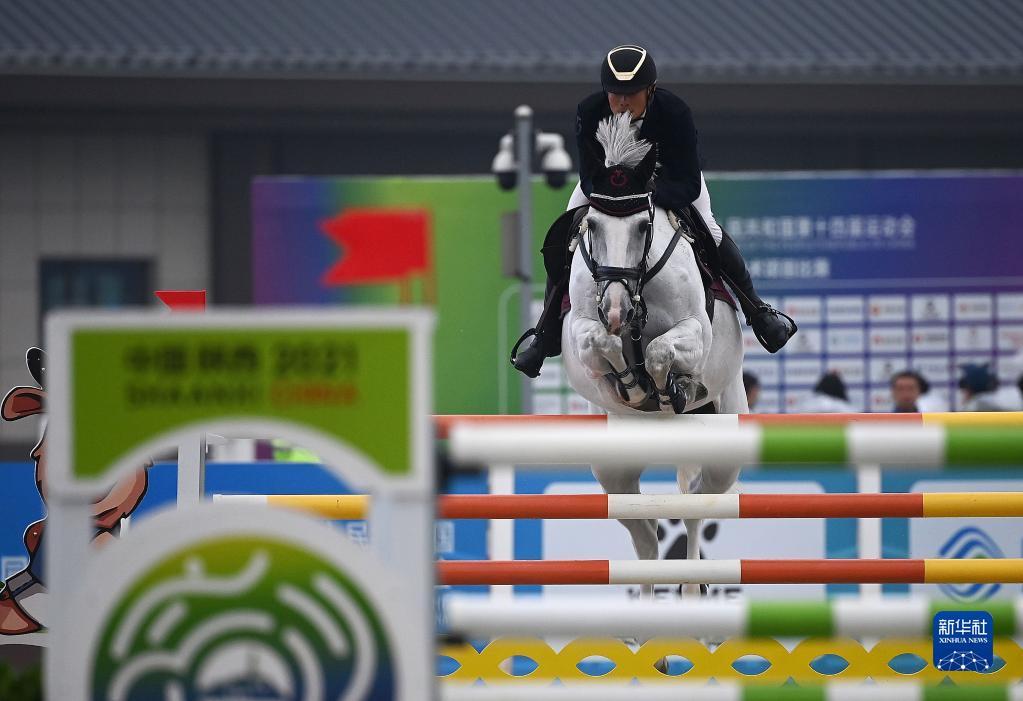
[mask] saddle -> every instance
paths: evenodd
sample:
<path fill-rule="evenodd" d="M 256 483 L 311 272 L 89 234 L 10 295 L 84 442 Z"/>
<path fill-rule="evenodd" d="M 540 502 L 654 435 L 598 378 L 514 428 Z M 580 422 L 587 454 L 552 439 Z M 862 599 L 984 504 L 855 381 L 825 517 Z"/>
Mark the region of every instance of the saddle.
<path fill-rule="evenodd" d="M 738 312 L 739 308 L 736 300 L 728 290 L 721 275 L 721 268 L 716 244 L 709 229 L 696 208 L 690 205 L 679 212 L 669 212 L 669 219 L 676 228 L 684 224 L 688 226 L 688 230 L 692 233 L 691 244 L 703 284 L 706 302 L 706 311 L 710 320 L 714 319 L 715 301 L 721 300 Z"/>

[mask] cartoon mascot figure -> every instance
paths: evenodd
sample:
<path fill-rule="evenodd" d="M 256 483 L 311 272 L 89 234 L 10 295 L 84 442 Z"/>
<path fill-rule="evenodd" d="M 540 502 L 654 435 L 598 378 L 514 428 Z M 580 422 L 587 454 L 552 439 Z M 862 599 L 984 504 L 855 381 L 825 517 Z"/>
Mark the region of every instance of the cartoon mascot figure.
<path fill-rule="evenodd" d="M 46 518 L 28 526 L 24 534 L 24 541 L 29 557 L 29 566 L 8 578 L 0 591 L 0 635 L 18 635 L 39 631 L 45 626 L 46 610 L 45 536 Z M 106 496 L 94 503 L 92 511 L 94 529 L 93 544 L 100 545 L 117 536 L 122 521 L 133 513 L 145 495 L 148 485 L 148 466 L 119 481 Z M 38 386 L 19 386 L 12 389 L 2 402 L 2 416 L 5 421 L 14 421 L 45 412 L 45 354 L 41 349 L 32 347 L 27 351 L 26 360 L 30 372 Z M 31 453 L 35 466 L 35 484 L 45 505 L 46 499 L 46 430 Z"/>

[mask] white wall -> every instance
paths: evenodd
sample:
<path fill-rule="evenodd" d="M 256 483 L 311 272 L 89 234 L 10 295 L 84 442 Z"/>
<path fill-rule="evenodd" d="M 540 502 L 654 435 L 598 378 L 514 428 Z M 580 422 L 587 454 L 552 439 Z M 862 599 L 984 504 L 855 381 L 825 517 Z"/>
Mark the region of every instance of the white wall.
<path fill-rule="evenodd" d="M 154 265 L 154 289 L 208 289 L 210 280 L 210 193 L 207 143 L 204 135 L 117 132 L 0 131 L 0 398 L 13 386 L 32 382 L 24 363 L 24 353 L 28 346 L 43 343 L 38 336 L 39 259 L 47 257 L 151 258 Z M 32 420 L 0 423 L 0 442 L 34 441 L 36 428 Z"/>

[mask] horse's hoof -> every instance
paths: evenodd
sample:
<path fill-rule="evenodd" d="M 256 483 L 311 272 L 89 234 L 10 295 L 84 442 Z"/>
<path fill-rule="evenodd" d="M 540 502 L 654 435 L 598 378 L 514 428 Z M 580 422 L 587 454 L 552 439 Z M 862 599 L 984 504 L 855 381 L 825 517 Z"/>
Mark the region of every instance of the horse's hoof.
<path fill-rule="evenodd" d="M 686 391 L 681 387 L 675 386 L 674 391 L 670 391 L 670 397 L 671 405 L 675 414 L 684 414 L 688 401 L 688 397 Z"/>
<path fill-rule="evenodd" d="M 706 386 L 702 382 L 695 380 L 691 375 L 682 375 L 678 377 L 678 381 L 682 387 L 684 387 L 688 395 L 692 397 L 692 401 L 696 402 L 704 400 L 709 396 L 709 392 Z"/>
<path fill-rule="evenodd" d="M 689 394 L 684 386 L 680 381 L 682 378 L 680 376 L 669 374 L 666 385 L 666 393 L 672 408 L 675 414 L 683 414 L 689 401 Z"/>

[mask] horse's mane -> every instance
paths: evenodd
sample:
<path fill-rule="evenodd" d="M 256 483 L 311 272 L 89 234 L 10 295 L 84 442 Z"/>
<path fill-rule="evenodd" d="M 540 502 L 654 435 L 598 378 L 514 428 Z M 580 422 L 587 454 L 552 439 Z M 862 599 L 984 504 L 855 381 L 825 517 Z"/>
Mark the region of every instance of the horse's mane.
<path fill-rule="evenodd" d="M 631 114 L 627 111 L 617 115 L 613 115 L 600 121 L 597 128 L 596 139 L 604 149 L 605 155 L 604 166 L 620 165 L 634 168 L 639 165 L 652 146 L 648 140 L 637 140 L 635 131 L 631 127 Z"/>

